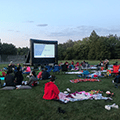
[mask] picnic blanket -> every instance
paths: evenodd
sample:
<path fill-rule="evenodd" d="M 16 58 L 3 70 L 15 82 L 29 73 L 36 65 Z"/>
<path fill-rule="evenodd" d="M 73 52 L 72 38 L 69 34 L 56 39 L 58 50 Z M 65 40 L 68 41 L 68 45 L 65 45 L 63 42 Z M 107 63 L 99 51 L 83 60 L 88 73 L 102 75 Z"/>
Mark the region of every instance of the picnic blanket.
<path fill-rule="evenodd" d="M 79 91 L 81 92 L 76 91 L 75 93 L 70 93 L 66 94 L 61 92 L 59 94 L 59 99 L 61 102 L 68 103 L 70 100 L 72 102 L 86 100 L 90 99 L 93 100 L 109 100 L 107 99 L 112 100 L 114 100 L 110 97 L 106 97 L 102 96 L 102 93 L 100 91 L 92 90 L 88 92 L 84 91 Z"/>
<path fill-rule="evenodd" d="M 6 72 L 2 71 L 0 71 L 0 77 L 5 77 L 6 76 Z"/>
<path fill-rule="evenodd" d="M 85 82 L 89 81 L 90 82 L 100 82 L 100 80 L 98 79 L 74 79 L 69 81 L 72 83 Z"/>
<path fill-rule="evenodd" d="M 81 71 L 77 71 L 79 72 L 65 72 L 65 74 L 82 74 L 84 72 Z"/>
<path fill-rule="evenodd" d="M 0 77 L 0 80 L 4 80 L 6 78 L 4 77 Z"/>

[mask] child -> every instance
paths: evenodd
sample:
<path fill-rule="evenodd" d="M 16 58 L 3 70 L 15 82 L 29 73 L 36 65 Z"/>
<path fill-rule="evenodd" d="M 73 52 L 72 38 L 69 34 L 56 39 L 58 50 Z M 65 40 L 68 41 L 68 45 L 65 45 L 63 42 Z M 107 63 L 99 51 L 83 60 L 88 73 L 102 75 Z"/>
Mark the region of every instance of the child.
<path fill-rule="evenodd" d="M 43 99 L 49 100 L 54 99 L 59 99 L 59 96 L 58 96 L 60 92 L 58 88 L 54 83 L 55 83 L 55 77 L 53 74 L 51 78 L 49 83 L 48 81 L 45 85 L 44 92 Z"/>

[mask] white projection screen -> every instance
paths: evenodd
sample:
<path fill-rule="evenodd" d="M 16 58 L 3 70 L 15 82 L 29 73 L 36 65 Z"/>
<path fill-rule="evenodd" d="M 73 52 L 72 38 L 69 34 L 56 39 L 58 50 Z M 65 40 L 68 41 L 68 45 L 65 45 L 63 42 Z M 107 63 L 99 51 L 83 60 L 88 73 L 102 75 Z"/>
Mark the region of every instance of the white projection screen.
<path fill-rule="evenodd" d="M 38 43 L 34 43 L 34 58 L 54 58 L 55 56 L 55 44 L 46 44 Z"/>

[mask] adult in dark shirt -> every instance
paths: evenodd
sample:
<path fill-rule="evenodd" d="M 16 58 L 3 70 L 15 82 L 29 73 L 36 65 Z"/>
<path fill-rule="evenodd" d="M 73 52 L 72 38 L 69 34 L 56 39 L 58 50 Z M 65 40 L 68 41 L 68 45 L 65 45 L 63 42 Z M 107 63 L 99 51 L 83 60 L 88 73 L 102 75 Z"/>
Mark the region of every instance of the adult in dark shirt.
<path fill-rule="evenodd" d="M 19 63 L 18 66 L 20 70 L 21 71 L 22 71 L 22 67 Z"/>
<path fill-rule="evenodd" d="M 22 71 L 20 71 L 20 67 L 17 67 L 17 72 L 15 74 L 15 84 L 17 85 L 21 85 L 22 83 L 23 78 Z"/>
<path fill-rule="evenodd" d="M 117 76 L 114 78 L 113 83 L 120 83 L 120 71 Z"/>
<path fill-rule="evenodd" d="M 13 71 L 13 66 L 11 65 L 8 66 L 8 70 L 11 74 Z"/>
<path fill-rule="evenodd" d="M 43 72 L 42 73 L 42 80 L 49 79 L 50 78 L 50 74 L 49 73 L 47 70 L 47 68 L 44 68 Z"/>
<path fill-rule="evenodd" d="M 7 71 L 7 76 L 6 74 L 5 80 L 6 86 L 15 86 L 14 79 L 15 81 L 14 76 L 9 72 L 11 71 Z"/>
<path fill-rule="evenodd" d="M 8 71 L 12 73 L 14 71 L 15 67 L 15 66 L 12 62 L 12 60 L 8 66 Z"/>

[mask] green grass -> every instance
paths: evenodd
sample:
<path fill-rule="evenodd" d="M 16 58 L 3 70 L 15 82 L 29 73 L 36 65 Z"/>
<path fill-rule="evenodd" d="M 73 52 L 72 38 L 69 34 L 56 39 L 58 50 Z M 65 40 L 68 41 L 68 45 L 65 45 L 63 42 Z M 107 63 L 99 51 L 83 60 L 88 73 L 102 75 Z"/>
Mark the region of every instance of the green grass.
<path fill-rule="evenodd" d="M 120 106 L 120 95 L 119 97 L 120 91 L 120 86 L 119 88 L 115 88 L 111 81 L 112 81 L 113 77 L 105 78 L 98 78 L 102 81 L 100 82 L 90 82 L 74 83 L 70 83 L 69 79 L 73 79 L 78 78 L 77 75 L 66 75 L 62 73 L 58 74 L 59 73 L 55 73 L 56 77 L 57 78 L 55 83 L 58 87 L 61 92 L 65 92 L 66 88 L 70 88 L 71 92 L 80 91 L 100 90 L 103 91 L 103 96 L 106 96 L 105 92 L 109 90 L 115 94 L 114 98 L 113 96 L 113 101 L 109 102 L 107 102 L 104 100 L 88 100 L 72 102 L 69 102 L 66 104 L 51 100 L 45 100 L 42 98 L 44 93 L 44 84 L 50 80 L 46 80 L 40 81 L 39 85 L 29 90 L 18 90 L 4 91 L 0 91 L 0 120 L 119 120 L 120 118 L 120 110 L 118 109 L 113 108 L 109 111 L 108 111 L 103 107 L 106 105 L 115 103 Z M 58 107 L 66 111 L 64 114 L 58 112 Z M 24 80 L 27 80 L 26 76 L 24 74 Z M 5 65 L 0 65 L 0 69 L 1 68 Z M 94 61 L 90 63 L 94 64 Z M 51 74 L 53 74 L 52 71 Z"/>

